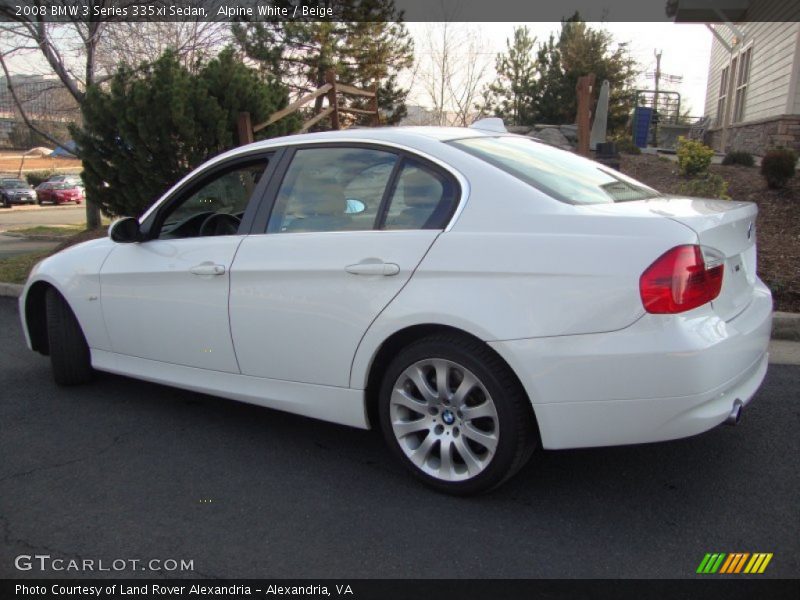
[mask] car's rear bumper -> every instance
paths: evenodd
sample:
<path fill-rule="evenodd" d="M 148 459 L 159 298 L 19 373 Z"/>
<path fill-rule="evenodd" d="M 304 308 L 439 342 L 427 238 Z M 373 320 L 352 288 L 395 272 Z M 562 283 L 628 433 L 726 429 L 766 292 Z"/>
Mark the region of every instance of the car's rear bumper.
<path fill-rule="evenodd" d="M 532 401 L 545 448 L 570 448 L 645 443 L 691 436 L 714 427 L 725 421 L 737 400 L 746 405 L 758 389 L 766 373 L 772 316 L 772 296 L 762 282 L 758 281 L 751 302 L 741 314 L 727 322 L 716 316 L 710 306 L 673 316 L 647 314 L 628 328 L 610 333 L 506 341 L 490 343 L 509 363 L 520 377 Z"/>

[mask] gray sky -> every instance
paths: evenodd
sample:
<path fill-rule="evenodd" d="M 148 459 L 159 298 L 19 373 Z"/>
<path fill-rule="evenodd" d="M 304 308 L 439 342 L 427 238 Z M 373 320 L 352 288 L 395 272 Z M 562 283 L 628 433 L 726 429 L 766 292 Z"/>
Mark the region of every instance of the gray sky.
<path fill-rule="evenodd" d="M 649 22 L 645 23 L 616 22 L 612 23 L 590 23 L 592 27 L 603 28 L 610 32 L 618 43 L 627 42 L 632 55 L 641 65 L 645 73 L 655 71 L 654 49 L 662 50 L 661 73 L 683 76 L 681 84 L 662 84 L 662 89 L 670 89 L 681 93 L 682 111 L 688 106 L 693 117 L 703 115 L 712 33 L 703 25 L 697 25 Z M 490 77 L 494 74 L 494 55 L 506 49 L 506 39 L 512 37 L 514 26 L 527 25 L 538 41 L 546 41 L 551 32 L 558 33 L 561 23 L 465 23 L 458 26 L 477 29 L 485 46 L 485 54 L 490 63 Z M 425 23 L 408 23 L 409 30 L 415 39 L 418 54 L 423 58 L 427 28 L 432 24 Z M 430 107 L 420 85 L 414 84 L 409 102 Z M 637 86 L 643 89 L 652 89 L 653 81 L 642 77 Z"/>

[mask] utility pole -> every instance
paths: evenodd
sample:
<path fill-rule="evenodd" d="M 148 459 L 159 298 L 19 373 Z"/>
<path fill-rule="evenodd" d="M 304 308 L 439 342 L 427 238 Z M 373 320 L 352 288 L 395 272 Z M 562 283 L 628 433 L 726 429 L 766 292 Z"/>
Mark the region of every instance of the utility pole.
<path fill-rule="evenodd" d="M 654 89 L 655 91 L 654 96 L 653 109 L 655 118 L 653 125 L 654 146 L 658 148 L 658 126 L 659 116 L 658 112 L 659 98 L 659 84 L 661 76 L 660 64 L 662 55 L 662 50 L 654 50 L 654 54 L 656 59 L 656 69 L 654 75 L 655 84 Z"/>
<path fill-rule="evenodd" d="M 646 73 L 647 79 L 654 79 L 653 102 L 653 113 L 655 117 L 653 124 L 653 143 L 657 148 L 658 144 L 658 126 L 660 121 L 666 117 L 671 117 L 675 122 L 680 117 L 679 113 L 680 105 L 679 101 L 676 114 L 672 114 L 674 106 L 670 101 L 669 95 L 662 110 L 660 110 L 660 94 L 662 81 L 671 84 L 679 84 L 682 80 L 682 76 L 665 74 L 661 70 L 661 66 L 662 50 L 655 49 L 654 54 L 656 61 L 656 66 L 655 71 Z"/>

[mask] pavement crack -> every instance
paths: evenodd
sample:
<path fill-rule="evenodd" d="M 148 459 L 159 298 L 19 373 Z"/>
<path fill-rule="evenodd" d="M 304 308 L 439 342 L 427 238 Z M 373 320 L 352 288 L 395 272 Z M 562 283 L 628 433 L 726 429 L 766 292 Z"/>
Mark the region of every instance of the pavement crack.
<path fill-rule="evenodd" d="M 127 432 L 114 436 L 110 443 L 84 456 L 61 462 L 41 465 L 27 470 L 10 474 L 0 478 L 0 483 L 10 480 L 34 474 L 43 471 L 60 468 L 85 461 L 103 455 L 121 442 L 123 438 L 135 432 Z"/>

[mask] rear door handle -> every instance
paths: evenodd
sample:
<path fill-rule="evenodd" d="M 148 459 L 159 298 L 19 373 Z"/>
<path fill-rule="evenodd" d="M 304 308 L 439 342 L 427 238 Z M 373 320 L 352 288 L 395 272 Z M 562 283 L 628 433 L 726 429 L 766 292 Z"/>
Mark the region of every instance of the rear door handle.
<path fill-rule="evenodd" d="M 225 266 L 209 262 L 206 262 L 196 265 L 190 268 L 190 272 L 195 275 L 204 276 L 218 276 L 225 273 Z"/>
<path fill-rule="evenodd" d="M 375 262 L 362 262 L 355 264 L 346 266 L 345 270 L 349 273 L 356 275 L 389 276 L 397 275 L 400 271 L 399 265 L 393 263 Z"/>

